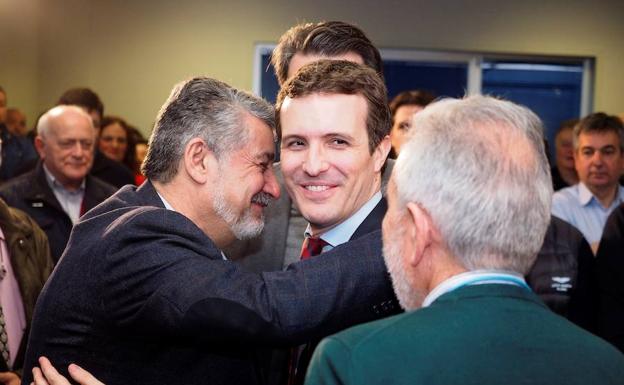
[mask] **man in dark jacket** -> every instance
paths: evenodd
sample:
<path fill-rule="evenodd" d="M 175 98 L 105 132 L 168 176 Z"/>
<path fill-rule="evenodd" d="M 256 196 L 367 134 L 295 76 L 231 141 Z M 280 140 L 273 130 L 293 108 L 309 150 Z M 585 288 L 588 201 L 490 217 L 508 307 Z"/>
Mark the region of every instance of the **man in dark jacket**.
<path fill-rule="evenodd" d="M 115 188 L 88 174 L 92 164 L 96 133 L 90 117 L 80 107 L 70 106 L 58 106 L 45 113 L 40 119 L 38 125 L 38 135 L 35 140 L 35 145 L 41 159 L 35 169 L 12 180 L 0 188 L 0 196 L 11 206 L 22 210 L 29 214 L 47 234 L 50 244 L 53 260 L 58 261 L 67 243 L 73 225 L 81 215 L 101 202 L 115 192 Z"/>
<path fill-rule="evenodd" d="M 46 355 L 64 372 L 70 362 L 78 362 L 107 384 L 262 384 L 254 353 L 255 347 L 280 344 L 295 344 L 336 331 L 352 324 L 384 316 L 393 297 L 380 253 L 379 231 L 291 267 L 288 271 L 254 274 L 223 258 L 222 249 L 233 241 L 257 235 L 263 228 L 263 208 L 280 193 L 271 165 L 274 155 L 274 110 L 265 101 L 209 78 L 194 78 L 176 87 L 160 112 L 150 143 L 150 150 L 143 166 L 148 181 L 138 188 L 127 186 L 85 215 L 75 227 L 66 250 L 37 303 L 24 372 L 37 364 L 37 356 Z M 30 373 L 25 374 L 24 384 L 32 380 Z"/>

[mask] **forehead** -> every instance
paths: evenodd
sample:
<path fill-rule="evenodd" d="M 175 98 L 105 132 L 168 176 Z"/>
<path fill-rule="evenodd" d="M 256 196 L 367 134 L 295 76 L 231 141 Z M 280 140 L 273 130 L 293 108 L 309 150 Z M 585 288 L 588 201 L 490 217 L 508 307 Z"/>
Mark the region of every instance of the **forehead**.
<path fill-rule="evenodd" d="M 601 147 L 611 145 L 618 147 L 620 144 L 620 140 L 617 134 L 613 131 L 606 131 L 602 132 L 592 131 L 587 132 L 581 132 L 579 136 L 579 147 Z"/>
<path fill-rule="evenodd" d="M 249 141 L 239 150 L 245 152 L 255 159 L 262 161 L 266 160 L 270 161 L 274 160 L 275 150 L 274 132 L 269 126 L 260 119 L 251 115 L 247 115 L 244 119 L 243 124 L 244 124 L 249 136 Z"/>
<path fill-rule="evenodd" d="M 360 64 L 364 64 L 362 57 L 358 54 L 352 51 L 349 51 L 342 54 L 334 55 L 329 55 L 315 54 L 311 53 L 307 54 L 299 52 L 294 55 L 291 60 L 289 64 L 288 71 L 288 77 L 290 77 L 296 73 L 299 69 L 305 65 L 322 59 L 337 60 L 344 60 L 349 61 Z"/>
<path fill-rule="evenodd" d="M 107 135 L 116 136 L 126 136 L 126 132 L 120 124 L 116 122 L 114 122 L 102 128 L 102 135 L 107 134 Z"/>
<path fill-rule="evenodd" d="M 15 119 L 24 119 L 25 117 L 25 116 L 21 111 L 17 110 L 9 110 L 7 113 L 7 117 Z"/>
<path fill-rule="evenodd" d="M 565 127 L 567 128 L 563 128 L 557 133 L 556 138 L 567 137 L 571 137 L 573 134 L 573 127 Z"/>
<path fill-rule="evenodd" d="M 87 116 L 71 112 L 67 112 L 56 117 L 53 121 L 50 128 L 51 128 L 50 132 L 54 137 L 62 139 L 91 137 L 96 134 L 91 122 Z"/>
<path fill-rule="evenodd" d="M 411 118 L 413 114 L 419 111 L 421 111 L 424 107 L 417 105 L 407 104 L 409 105 L 403 105 L 399 107 L 396 111 L 395 115 L 395 119 L 406 119 Z"/>
<path fill-rule="evenodd" d="M 330 94 L 324 94 L 316 93 L 292 99 L 286 97 L 280 111 L 280 121 L 283 136 L 291 135 L 310 136 L 320 136 L 335 133 L 348 133 L 352 135 L 367 135 L 366 121 L 367 113 L 367 106 L 366 101 L 362 95 Z"/>

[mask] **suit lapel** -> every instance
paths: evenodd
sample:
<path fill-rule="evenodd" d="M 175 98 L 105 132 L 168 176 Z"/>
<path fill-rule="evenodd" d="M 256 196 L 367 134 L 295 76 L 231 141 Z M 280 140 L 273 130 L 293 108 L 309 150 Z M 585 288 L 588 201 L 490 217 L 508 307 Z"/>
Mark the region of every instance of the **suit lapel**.
<path fill-rule="evenodd" d="M 381 225 L 385 214 L 387 210 L 387 202 L 385 198 L 382 198 L 380 201 L 360 225 L 351 237 L 350 240 L 354 240 L 374 231 L 381 229 Z"/>
<path fill-rule="evenodd" d="M 35 171 L 35 179 L 30 191 L 26 196 L 25 199 L 31 207 L 35 209 L 49 207 L 53 208 L 59 211 L 64 212 L 61 206 L 47 182 L 41 161 L 40 161 Z"/>

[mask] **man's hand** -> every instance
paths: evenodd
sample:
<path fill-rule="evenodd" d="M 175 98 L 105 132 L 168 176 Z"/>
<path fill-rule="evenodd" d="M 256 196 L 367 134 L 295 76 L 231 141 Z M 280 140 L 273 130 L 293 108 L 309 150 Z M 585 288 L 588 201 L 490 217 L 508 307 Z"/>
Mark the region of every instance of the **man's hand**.
<path fill-rule="evenodd" d="M 0 383 L 6 385 L 20 385 L 21 381 L 20 377 L 16 374 L 17 373 L 6 371 L 8 372 L 0 372 Z"/>
<path fill-rule="evenodd" d="M 56 370 L 47 358 L 40 356 L 39 361 L 41 368 L 35 367 L 33 370 L 34 382 L 30 385 L 70 385 L 69 381 Z M 69 373 L 73 379 L 82 385 L 105 385 L 99 381 L 87 371 L 75 364 L 70 364 L 68 368 Z"/>

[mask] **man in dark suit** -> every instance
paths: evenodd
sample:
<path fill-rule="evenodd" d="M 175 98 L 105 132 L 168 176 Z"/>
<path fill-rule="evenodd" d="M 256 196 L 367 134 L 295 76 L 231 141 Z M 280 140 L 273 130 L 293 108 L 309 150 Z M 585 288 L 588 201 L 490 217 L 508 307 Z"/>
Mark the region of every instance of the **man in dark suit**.
<path fill-rule="evenodd" d="M 381 78 L 371 68 L 348 61 L 322 60 L 305 65 L 283 85 L 276 103 L 277 128 L 281 142 L 281 160 L 280 167 L 288 193 L 294 204 L 308 222 L 302 254 L 305 258 L 359 238 L 366 234 L 380 229 L 387 206 L 381 192 L 381 176 L 390 147 L 389 135 L 391 119 L 387 103 L 385 86 Z M 291 359 L 298 359 L 298 365 L 291 365 L 289 384 L 302 383 L 313 344 Z M 303 253 L 315 242 L 321 242 L 317 252 Z"/>
<path fill-rule="evenodd" d="M 323 341 L 315 352 L 306 380 L 307 384 L 481 384 L 620 384 L 624 375 L 624 356 L 605 342 L 550 311 L 529 288 L 523 278 L 541 247 L 550 218 L 552 186 L 543 144 L 541 122 L 530 110 L 512 103 L 481 96 L 475 96 L 460 100 L 447 100 L 432 104 L 414 118 L 415 132 L 404 146 L 395 165 L 388 189 L 388 211 L 383 223 L 384 255 L 398 299 L 408 313 L 348 329 Z"/>
<path fill-rule="evenodd" d="M 304 65 L 321 59 L 347 60 L 366 65 L 383 77 L 383 63 L 379 52 L 361 29 L 354 25 L 340 21 L 330 21 L 314 23 L 303 23 L 293 26 L 282 35 L 270 58 L 278 81 L 281 87 Z M 308 218 L 304 217 L 289 194 L 282 194 L 275 204 L 267 210 L 265 231 L 258 237 L 245 242 L 238 242 L 226 251 L 229 256 L 238 260 L 248 269 L 259 272 L 283 269 L 291 263 L 299 260 L 301 245 L 308 222 Z M 385 185 L 389 177 L 392 164 L 390 161 L 382 175 L 382 191 L 385 191 Z M 275 172 L 281 188 L 285 189 L 280 163 L 275 163 Z"/>
<path fill-rule="evenodd" d="M 41 159 L 35 169 L 9 181 L 0 187 L 0 195 L 8 204 L 29 214 L 47 234 L 54 263 L 58 261 L 62 254 L 68 241 L 73 224 L 77 222 L 80 216 L 116 192 L 114 187 L 89 174 L 92 165 L 96 134 L 90 116 L 77 106 L 58 106 L 51 109 L 41 116 L 37 126 L 38 134 L 35 140 L 35 146 Z"/>
<path fill-rule="evenodd" d="M 624 353 L 624 203 L 614 210 L 609 217 L 605 226 L 596 257 L 596 263 L 599 301 L 598 322 L 598 333 Z"/>
<path fill-rule="evenodd" d="M 380 246 L 379 231 L 356 241 L 353 248 L 338 247 L 322 256 L 293 266 L 289 270 L 259 275 L 244 271 L 241 267 L 224 259 L 221 249 L 235 240 L 257 235 L 263 228 L 262 210 L 279 192 L 271 165 L 274 154 L 274 110 L 265 101 L 208 78 L 194 78 L 177 86 L 159 113 L 143 169 L 149 181 L 138 188 L 126 187 L 83 217 L 74 229 L 65 254 L 38 300 L 25 367 L 30 370 L 40 355 L 46 355 L 63 370 L 71 362 L 78 362 L 108 385 L 165 383 L 204 384 L 260 383 L 264 380 L 254 365 L 254 348 L 271 344 L 292 344 L 319 337 L 350 325 L 386 315 L 380 305 L 392 298 L 392 290 L 385 277 L 385 267 L 378 253 Z M 24 376 L 25 384 L 32 380 L 32 376 Z"/>

